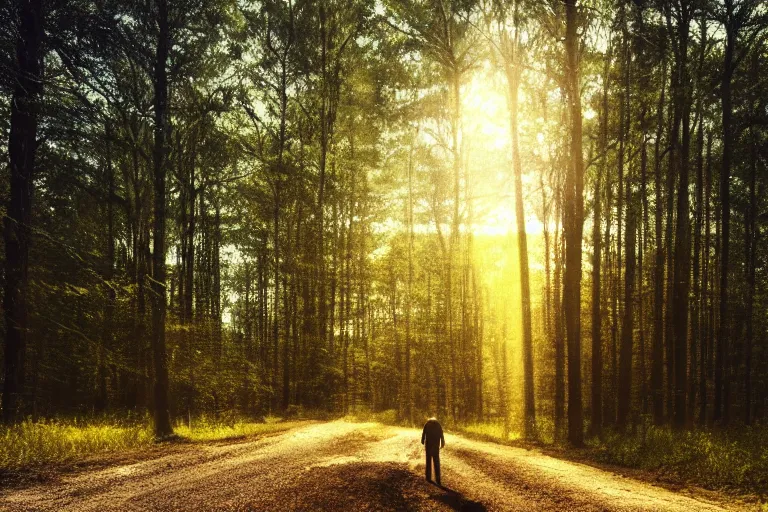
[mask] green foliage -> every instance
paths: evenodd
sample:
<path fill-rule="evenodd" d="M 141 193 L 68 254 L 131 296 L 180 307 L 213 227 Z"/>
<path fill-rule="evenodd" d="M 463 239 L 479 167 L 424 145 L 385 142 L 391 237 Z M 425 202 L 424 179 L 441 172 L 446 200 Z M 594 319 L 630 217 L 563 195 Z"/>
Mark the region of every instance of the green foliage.
<path fill-rule="evenodd" d="M 82 459 L 94 455 L 148 448 L 156 442 L 149 418 L 141 420 L 128 420 L 116 418 L 106 418 L 95 420 L 56 420 L 36 422 L 29 420 L 14 426 L 0 427 L 0 469 L 17 469 L 54 463 L 62 463 Z M 191 427 L 187 421 L 175 424 L 176 434 L 183 440 L 193 442 L 203 442 L 242 438 L 277 433 L 303 424 L 306 420 L 284 421 L 279 417 L 268 416 L 262 423 L 231 417 L 217 419 L 207 416 L 191 419 Z"/>
<path fill-rule="evenodd" d="M 283 419 L 287 421 L 290 420 L 296 420 L 300 419 L 305 420 L 328 421 L 335 419 L 339 416 L 332 413 L 325 409 L 314 409 L 294 404 L 288 407 L 283 415 Z"/>
<path fill-rule="evenodd" d="M 513 443 L 523 438 L 522 431 L 523 426 L 519 421 L 505 426 L 502 420 L 477 422 L 457 426 L 456 429 L 467 436 L 481 440 L 505 444 L 508 443 Z M 551 417 L 541 415 L 536 418 L 536 441 L 546 445 L 554 443 L 554 425 Z"/>
<path fill-rule="evenodd" d="M 521 436 L 520 432 L 505 432 L 505 425 L 500 422 L 484 423 L 472 423 L 459 429 L 464 433 L 477 438 L 494 442 L 498 442 L 513 441 L 519 439 Z"/>
<path fill-rule="evenodd" d="M 650 426 L 632 433 L 622 434 L 614 432 L 607 433 L 603 441 L 596 439 L 590 442 L 597 450 L 597 458 L 602 461 L 657 472 L 672 479 L 692 482 L 708 488 L 737 490 L 764 493 L 768 490 L 768 426 L 750 427 L 720 431 L 677 431 L 664 427 Z"/>
<path fill-rule="evenodd" d="M 153 431 L 148 422 L 134 422 L 114 420 L 88 421 L 63 421 L 57 420 L 38 422 L 28 420 L 14 426 L 0 427 L 0 468 L 13 469 L 27 466 L 69 461 L 89 455 L 151 446 L 154 441 Z"/>
<path fill-rule="evenodd" d="M 396 410 L 390 409 L 378 412 L 373 412 L 369 409 L 365 407 L 361 407 L 342 418 L 346 421 L 361 422 L 375 422 L 387 425 L 401 425 L 402 423 L 398 418 L 398 414 Z"/>
<path fill-rule="evenodd" d="M 547 444 L 551 444 L 554 443 L 555 433 L 555 428 L 553 418 L 550 416 L 542 415 L 538 415 L 536 419 L 537 433 L 537 441 Z"/>
<path fill-rule="evenodd" d="M 280 417 L 267 417 L 263 423 L 239 420 L 223 422 L 204 416 L 191 421 L 191 426 L 187 423 L 176 425 L 175 430 L 176 434 L 185 439 L 195 442 L 215 441 L 241 438 L 258 435 L 274 434 L 303 424 L 301 420 L 283 422 Z"/>

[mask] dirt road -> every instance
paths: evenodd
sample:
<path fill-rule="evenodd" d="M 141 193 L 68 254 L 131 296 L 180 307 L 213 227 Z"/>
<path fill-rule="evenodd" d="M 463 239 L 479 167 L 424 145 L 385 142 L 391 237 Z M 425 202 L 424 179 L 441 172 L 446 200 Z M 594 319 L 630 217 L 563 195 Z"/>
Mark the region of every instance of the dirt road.
<path fill-rule="evenodd" d="M 460 510 L 677 511 L 712 511 L 733 509 L 726 501 L 712 502 L 670 491 L 581 464 L 561 460 L 528 450 L 475 441 L 455 435 L 446 435 L 446 448 L 442 453 L 444 489 L 427 483 L 423 477 L 424 465 L 418 431 L 369 423 L 332 422 L 311 424 L 260 439 L 208 444 L 181 444 L 160 448 L 133 460 L 114 459 L 26 487 L 0 490 L 0 510 L 66 510 L 89 511 L 118 510 L 265 510 L 329 510 L 347 512 L 362 510 Z"/>

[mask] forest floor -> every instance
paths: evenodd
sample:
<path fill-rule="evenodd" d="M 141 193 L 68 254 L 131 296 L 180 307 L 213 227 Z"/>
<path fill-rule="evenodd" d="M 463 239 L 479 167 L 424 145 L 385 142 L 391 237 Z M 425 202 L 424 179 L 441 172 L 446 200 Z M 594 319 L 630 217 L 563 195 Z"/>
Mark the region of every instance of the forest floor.
<path fill-rule="evenodd" d="M 116 510 L 309 510 L 413 510 L 417 511 L 450 510 L 481 511 L 485 510 L 654 511 L 691 511 L 742 510 L 754 507 L 724 495 L 696 489 L 669 490 L 639 479 L 624 477 L 609 469 L 551 457 L 538 450 L 499 445 L 448 434 L 442 456 L 442 489 L 425 481 L 423 453 L 418 430 L 377 424 L 336 421 L 307 424 L 271 435 L 235 440 L 204 443 L 165 443 L 143 451 L 102 456 L 70 468 L 49 469 L 29 478 L 0 485 L 0 510 L 66 510 L 89 511 Z"/>

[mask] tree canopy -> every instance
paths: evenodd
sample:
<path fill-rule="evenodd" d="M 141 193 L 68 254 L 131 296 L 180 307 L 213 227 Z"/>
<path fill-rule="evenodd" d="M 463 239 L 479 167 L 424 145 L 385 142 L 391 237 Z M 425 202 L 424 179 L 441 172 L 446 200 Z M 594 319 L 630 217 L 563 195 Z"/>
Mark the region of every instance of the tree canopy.
<path fill-rule="evenodd" d="M 0 96 L 4 219 L 3 419 L 11 424 L 26 416 L 153 412 L 158 437 L 172 433 L 172 418 L 322 411 L 338 414 L 391 410 L 406 424 L 437 414 L 450 425 L 493 420 L 509 431 L 583 444 L 583 435 L 650 422 L 684 428 L 763 420 L 768 402 L 768 247 L 765 243 L 768 144 L 768 10 L 761 0 L 316 0 L 207 1 L 15 0 L 2 8 Z"/>

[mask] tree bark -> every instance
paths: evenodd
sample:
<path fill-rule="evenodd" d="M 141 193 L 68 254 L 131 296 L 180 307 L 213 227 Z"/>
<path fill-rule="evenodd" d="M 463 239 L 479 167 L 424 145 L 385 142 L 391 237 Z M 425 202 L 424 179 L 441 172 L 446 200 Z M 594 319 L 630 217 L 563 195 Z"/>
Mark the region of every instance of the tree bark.
<path fill-rule="evenodd" d="M 689 180 L 690 126 L 689 78 L 687 57 L 691 6 L 685 1 L 681 0 L 677 30 L 678 34 L 678 87 L 675 93 L 675 111 L 679 109 L 682 128 L 682 139 L 679 153 L 674 154 L 678 161 L 679 174 L 678 178 L 674 265 L 673 311 L 674 319 L 674 344 L 675 392 L 674 419 L 677 428 L 683 428 L 686 423 L 686 395 L 688 352 L 688 333 L 690 273 L 690 261 Z M 675 138 L 672 144 L 678 144 Z"/>
<path fill-rule="evenodd" d="M 106 381 L 107 367 L 107 351 L 113 337 L 113 321 L 116 302 L 116 293 L 113 281 L 114 275 L 115 243 L 114 214 L 115 177 L 112 163 L 111 142 L 112 132 L 108 124 L 105 131 L 106 146 L 107 216 L 107 231 L 106 258 L 103 275 L 106 297 L 103 318 L 101 338 L 99 348 L 98 391 L 95 409 L 100 412 L 106 411 L 108 402 Z"/>
<path fill-rule="evenodd" d="M 413 255 L 415 234 L 414 235 L 413 202 L 413 157 L 414 149 L 412 144 L 409 149 L 407 174 L 408 186 L 408 192 L 406 210 L 406 219 L 408 243 L 407 255 L 408 259 L 407 293 L 406 302 L 406 338 L 405 342 L 406 348 L 406 358 L 405 362 L 406 378 L 405 388 L 406 392 L 406 419 L 412 424 L 413 420 L 411 402 L 412 402 L 411 383 L 411 327 L 412 290 L 414 271 Z"/>
<path fill-rule="evenodd" d="M 568 351 L 568 436 L 571 445 L 579 446 L 583 445 L 583 417 L 581 381 L 581 320 L 580 316 L 581 294 L 583 215 L 583 176 L 584 166 L 582 150 L 582 121 L 579 79 L 579 71 L 576 0 L 565 0 L 566 26 L 565 46 L 567 90 L 571 117 L 570 165 L 566 176 L 565 195 L 565 232 L 566 254 L 563 297 Z"/>
<path fill-rule="evenodd" d="M 631 407 L 631 401 L 633 341 L 633 325 L 634 319 L 633 308 L 636 262 L 636 248 L 637 218 L 636 201 L 633 190 L 633 185 L 629 179 L 626 184 L 627 210 L 627 223 L 625 232 L 626 260 L 624 299 L 625 305 L 623 315 L 620 352 L 618 401 L 617 414 L 617 426 L 621 429 L 626 428 Z"/>
<path fill-rule="evenodd" d="M 732 92 L 732 78 L 734 70 L 734 49 L 736 37 L 736 26 L 733 18 L 734 8 L 732 0 L 726 0 L 726 35 L 723 68 L 721 84 L 722 126 L 722 158 L 720 180 L 721 235 L 720 244 L 719 332 L 717 338 L 714 381 L 715 386 L 713 420 L 725 423 L 729 421 L 727 382 L 723 379 L 729 350 L 730 332 L 729 290 L 730 215 L 730 176 L 734 142 Z"/>
<path fill-rule="evenodd" d="M 713 315 L 713 306 L 711 302 L 710 279 L 710 231 L 711 227 L 710 214 L 710 207 L 712 180 L 711 150 L 712 146 L 712 135 L 710 131 L 707 136 L 707 143 L 706 166 L 703 201 L 704 214 L 704 234 L 702 266 L 702 281 L 701 305 L 704 310 L 705 318 L 701 321 L 707 323 L 703 329 L 704 335 L 700 341 L 701 349 L 699 387 L 700 405 L 699 424 L 703 426 L 708 424 L 707 411 L 708 403 L 707 382 L 708 376 L 711 376 L 711 365 L 712 357 L 711 342 L 713 335 L 712 321 Z"/>
<path fill-rule="evenodd" d="M 623 180 L 625 151 L 627 145 L 631 123 L 630 85 L 631 77 L 631 46 L 625 24 L 624 95 L 622 100 L 619 157 L 619 205 L 621 205 L 622 192 L 625 192 L 626 216 L 626 227 L 624 233 L 624 243 L 626 250 L 626 260 L 622 322 L 620 343 L 617 412 L 617 427 L 622 430 L 626 427 L 631 407 L 631 395 L 634 322 L 633 299 L 635 281 L 637 216 L 635 206 L 631 169 L 626 178 L 626 184 Z M 621 208 L 618 207 L 618 225 L 619 271 L 621 268 Z"/>
<path fill-rule="evenodd" d="M 754 109 L 754 119 L 750 127 L 750 168 L 748 181 L 749 185 L 749 203 L 746 210 L 745 221 L 745 239 L 746 296 L 745 356 L 744 381 L 744 411 L 743 420 L 746 425 L 750 425 L 752 421 L 752 362 L 754 319 L 754 309 L 756 280 L 757 248 L 759 241 L 759 233 L 756 220 L 758 215 L 757 190 L 756 184 L 757 178 L 758 138 L 754 124 L 760 112 L 759 102 Z M 755 78 L 758 74 L 758 64 L 759 54 L 755 53 L 753 57 L 751 75 Z"/>
<path fill-rule="evenodd" d="M 519 143 L 518 120 L 518 92 L 520 80 L 520 54 L 519 29 L 516 24 L 512 39 L 506 41 L 505 70 L 507 79 L 509 107 L 511 145 L 515 193 L 515 212 L 518 248 L 522 307 L 523 363 L 524 434 L 526 438 L 532 438 L 536 436 L 533 347 L 528 249 L 522 186 L 522 166 Z"/>
<path fill-rule="evenodd" d="M 601 264 L 602 260 L 601 251 L 601 214 L 602 177 L 607 169 L 608 109 L 609 76 L 611 57 L 611 41 L 604 60 L 602 102 L 599 153 L 601 157 L 601 169 L 596 172 L 596 176 L 594 192 L 593 239 L 592 288 L 592 356 L 591 434 L 596 435 L 601 432 L 603 420 L 602 388 L 603 360 L 602 354 L 601 275 Z"/>
<path fill-rule="evenodd" d="M 563 434 L 565 410 L 565 334 L 563 306 L 564 307 L 562 290 L 564 255 L 564 241 L 562 225 L 563 209 L 562 191 L 558 190 L 556 202 L 554 249 L 554 283 L 553 287 L 554 315 L 554 335 L 553 340 L 554 344 L 555 360 L 554 420 L 555 440 L 560 440 Z"/>
<path fill-rule="evenodd" d="M 653 311 L 654 327 L 651 356 L 651 389 L 654 424 L 661 425 L 664 421 L 663 367 L 664 359 L 663 355 L 664 343 L 664 250 L 662 234 L 663 230 L 662 217 L 663 192 L 661 164 L 661 139 L 663 135 L 663 108 L 665 100 L 666 84 L 666 60 L 662 64 L 661 92 L 657 106 L 657 126 L 654 147 L 654 164 L 655 220 L 654 224 L 655 232 L 654 294 L 654 306 Z"/>
<path fill-rule="evenodd" d="M 5 325 L 4 382 L 2 402 L 4 423 L 12 424 L 22 420 L 25 410 L 25 367 L 27 335 L 29 249 L 31 240 L 32 201 L 34 194 L 35 157 L 38 143 L 37 139 L 38 117 L 43 89 L 42 77 L 43 69 L 43 6 L 41 0 L 17 0 L 16 9 L 19 22 L 16 42 L 15 65 L 15 86 L 10 104 L 11 114 L 9 139 L 10 197 L 4 222 L 5 262 L 5 282 L 3 305 Z"/>
<path fill-rule="evenodd" d="M 153 260 L 153 273 L 151 285 L 153 301 L 152 316 L 152 342 L 155 374 L 154 395 L 154 413 L 155 435 L 160 438 L 165 437 L 174 433 L 170 423 L 168 396 L 168 373 L 165 337 L 166 293 L 166 277 L 165 258 L 166 254 L 165 235 L 166 214 L 165 209 L 167 149 L 166 138 L 168 130 L 168 89 L 167 66 L 170 43 L 170 32 L 167 0 L 157 0 L 157 10 L 158 38 L 157 43 L 154 82 L 154 148 L 153 152 L 154 188 Z"/>
<path fill-rule="evenodd" d="M 702 305 L 701 284 L 701 233 L 703 225 L 702 215 L 703 211 L 704 187 L 704 141 L 703 96 L 700 92 L 696 107 L 696 116 L 698 120 L 697 145 L 697 163 L 696 170 L 693 257 L 693 301 L 691 305 L 692 329 L 693 334 L 690 341 L 690 349 L 691 365 L 689 376 L 688 422 L 692 424 L 695 418 L 695 398 L 698 391 L 697 382 L 697 365 L 703 365 L 703 356 L 705 352 L 702 341 L 703 335 L 701 316 Z M 697 83 L 703 84 L 703 70 L 706 46 L 707 28 L 706 19 L 703 15 L 700 21 L 700 46 Z M 697 355 L 697 343 L 699 350 Z"/>
<path fill-rule="evenodd" d="M 639 207 L 641 208 L 638 235 L 641 239 L 638 249 L 637 264 L 637 285 L 638 308 L 640 371 L 641 410 L 643 415 L 647 415 L 649 402 L 647 370 L 646 327 L 647 317 L 645 313 L 646 297 L 644 286 L 646 281 L 644 259 L 647 252 L 647 246 L 649 234 L 648 164 L 648 135 L 651 120 L 648 115 L 648 101 L 643 93 L 651 88 L 651 74 L 645 71 L 651 67 L 645 47 L 646 28 L 644 23 L 644 11 L 646 7 L 644 0 L 637 0 L 635 4 L 635 20 L 636 26 L 633 43 L 634 51 L 638 56 L 637 67 L 642 75 L 638 81 L 640 110 L 639 125 L 641 133 L 640 188 Z"/>

